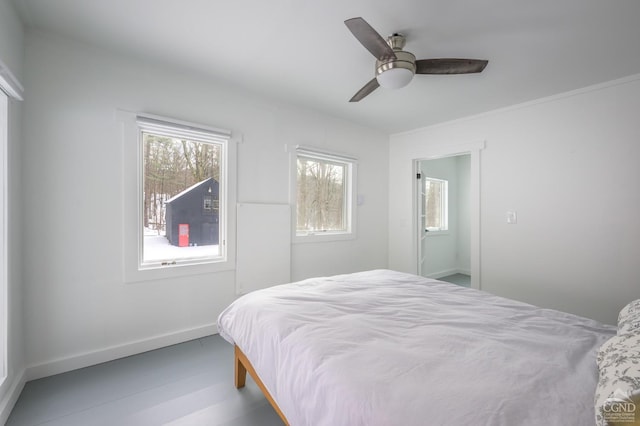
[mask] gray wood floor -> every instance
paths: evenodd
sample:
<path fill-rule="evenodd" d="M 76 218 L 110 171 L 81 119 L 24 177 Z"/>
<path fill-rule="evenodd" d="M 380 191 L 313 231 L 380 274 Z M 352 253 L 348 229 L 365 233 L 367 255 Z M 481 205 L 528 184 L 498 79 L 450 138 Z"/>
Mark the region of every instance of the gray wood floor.
<path fill-rule="evenodd" d="M 448 282 L 462 286 L 466 287 L 470 287 L 470 276 L 465 274 L 456 273 L 456 274 L 451 275 L 446 277 L 438 278 L 439 280 Z"/>
<path fill-rule="evenodd" d="M 32 426 L 36 425 L 57 426 L 92 426 L 97 425 L 114 426 L 177 425 L 281 426 L 282 422 L 248 375 L 246 387 L 240 390 L 235 389 L 233 379 L 233 347 L 216 335 L 74 371 L 33 381 L 27 383 L 7 422 L 8 426 Z"/>

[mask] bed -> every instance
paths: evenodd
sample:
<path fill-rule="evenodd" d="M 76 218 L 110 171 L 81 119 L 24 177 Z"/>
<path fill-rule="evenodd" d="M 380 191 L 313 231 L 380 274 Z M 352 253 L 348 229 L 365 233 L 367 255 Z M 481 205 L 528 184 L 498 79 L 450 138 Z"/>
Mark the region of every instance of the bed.
<path fill-rule="evenodd" d="M 219 334 L 235 346 L 236 387 L 244 387 L 246 370 L 252 375 L 285 423 L 295 426 L 420 425 L 594 425 L 594 392 L 598 379 L 596 355 L 599 346 L 616 334 L 616 328 L 570 314 L 538 307 L 447 283 L 389 270 L 376 270 L 307 280 L 256 291 L 240 297 L 222 312 L 218 319 Z"/>

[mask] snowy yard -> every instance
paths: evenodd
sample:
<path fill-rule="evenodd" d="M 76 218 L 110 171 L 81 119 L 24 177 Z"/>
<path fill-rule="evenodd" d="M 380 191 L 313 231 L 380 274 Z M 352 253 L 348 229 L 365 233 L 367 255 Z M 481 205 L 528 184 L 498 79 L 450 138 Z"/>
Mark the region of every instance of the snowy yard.
<path fill-rule="evenodd" d="M 180 247 L 171 245 L 165 236 L 154 233 L 149 233 L 145 232 L 144 239 L 144 262 L 154 261 L 209 257 L 219 255 L 219 245 L 214 245 L 193 246 L 187 247 Z"/>

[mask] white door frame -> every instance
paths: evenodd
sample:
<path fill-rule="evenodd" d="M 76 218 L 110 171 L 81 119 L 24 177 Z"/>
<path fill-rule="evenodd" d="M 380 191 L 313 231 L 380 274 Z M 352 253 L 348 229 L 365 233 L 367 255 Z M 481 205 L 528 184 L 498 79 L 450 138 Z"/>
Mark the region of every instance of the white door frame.
<path fill-rule="evenodd" d="M 0 313 L 0 385 L 2 385 L 8 374 L 8 349 L 9 327 L 8 284 L 8 219 L 7 199 L 8 195 L 7 162 L 9 130 L 9 98 L 2 90 L 2 85 L 0 85 Z"/>
<path fill-rule="evenodd" d="M 420 202 L 418 194 L 418 187 L 419 181 L 415 177 L 421 161 L 430 160 L 466 154 L 470 154 L 470 227 L 471 239 L 470 244 L 471 288 L 481 289 L 480 268 L 480 151 L 486 147 L 484 141 L 470 143 L 450 144 L 444 143 L 431 145 L 421 150 L 421 158 L 413 158 L 413 177 L 412 181 L 413 207 L 413 263 L 415 273 L 419 275 L 420 265 L 420 248 L 418 206 Z"/>

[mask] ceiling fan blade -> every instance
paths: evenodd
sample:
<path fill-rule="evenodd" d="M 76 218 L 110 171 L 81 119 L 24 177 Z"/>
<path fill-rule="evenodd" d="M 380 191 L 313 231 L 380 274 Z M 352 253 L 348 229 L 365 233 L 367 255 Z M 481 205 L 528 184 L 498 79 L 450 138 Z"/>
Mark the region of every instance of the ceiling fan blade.
<path fill-rule="evenodd" d="M 375 77 L 366 84 L 351 98 L 349 102 L 357 102 L 361 100 L 372 92 L 379 87 L 379 83 Z"/>
<path fill-rule="evenodd" d="M 345 24 L 361 44 L 380 61 L 396 58 L 396 56 L 393 50 L 387 43 L 384 38 L 377 33 L 362 17 L 357 17 L 346 20 Z"/>
<path fill-rule="evenodd" d="M 487 60 L 467 59 L 444 58 L 440 59 L 425 59 L 416 61 L 416 74 L 457 74 L 478 73 L 483 71 L 488 62 Z"/>

